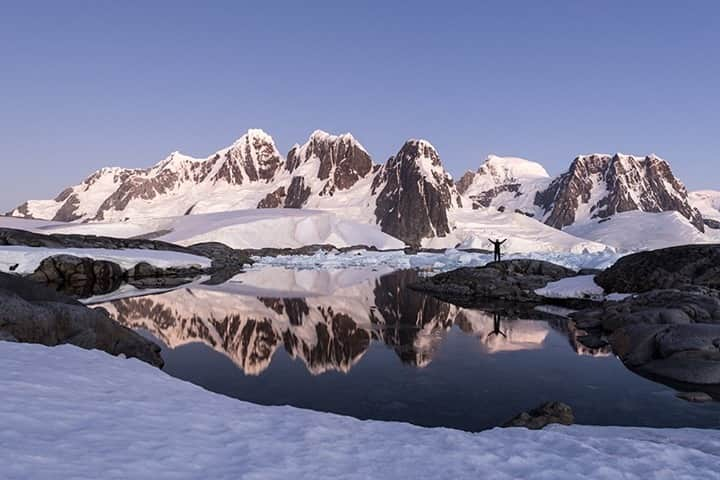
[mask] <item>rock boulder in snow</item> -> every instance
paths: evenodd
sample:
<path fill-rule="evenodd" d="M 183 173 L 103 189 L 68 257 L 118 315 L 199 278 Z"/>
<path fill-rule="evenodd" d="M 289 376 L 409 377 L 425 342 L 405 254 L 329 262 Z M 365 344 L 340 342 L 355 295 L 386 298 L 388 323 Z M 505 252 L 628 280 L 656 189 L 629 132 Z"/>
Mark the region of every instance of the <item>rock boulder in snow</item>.
<path fill-rule="evenodd" d="M 554 401 L 547 402 L 527 412 L 523 412 L 501 426 L 506 427 L 523 427 L 535 430 L 541 429 L 550 424 L 572 425 L 574 422 L 574 414 L 570 406 L 561 402 Z"/>

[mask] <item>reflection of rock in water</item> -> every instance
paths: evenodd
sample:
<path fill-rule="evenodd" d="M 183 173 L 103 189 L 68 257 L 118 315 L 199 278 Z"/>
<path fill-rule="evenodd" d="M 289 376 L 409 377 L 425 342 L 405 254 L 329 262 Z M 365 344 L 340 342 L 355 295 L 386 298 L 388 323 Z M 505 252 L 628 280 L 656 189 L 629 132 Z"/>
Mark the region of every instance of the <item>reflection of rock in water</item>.
<path fill-rule="evenodd" d="M 409 283 L 417 279 L 417 271 L 405 271 L 383 277 L 377 281 L 374 292 L 377 311 L 384 321 L 385 326 L 381 334 L 383 341 L 395 350 L 403 362 L 419 366 L 425 366 L 430 363 L 435 352 L 444 337 L 444 333 L 452 326 L 454 313 L 458 308 L 439 300 L 404 287 Z"/>
<path fill-rule="evenodd" d="M 566 334 L 571 348 L 579 355 L 585 356 L 602 357 L 610 356 L 612 353 L 612 348 L 606 340 L 596 335 L 590 335 L 585 331 L 577 327 L 573 321 L 562 319 L 548 321 L 548 324 L 554 329 Z"/>
<path fill-rule="evenodd" d="M 252 297 L 235 294 L 217 287 L 201 285 L 156 295 L 116 300 L 103 305 L 116 320 L 129 327 L 146 329 L 171 348 L 194 342 L 201 342 L 226 355 L 248 374 L 260 374 L 269 366 L 278 347 L 282 346 L 291 357 L 302 360 L 310 372 L 317 374 L 330 370 L 346 372 L 361 359 L 373 340 L 383 342 L 395 351 L 402 362 L 422 367 L 430 363 L 450 328 L 456 323 L 463 332 L 476 336 L 486 347 L 487 353 L 540 348 L 550 328 L 546 321 L 506 320 L 506 313 L 512 318 L 518 318 L 515 311 L 498 311 L 494 313 L 459 308 L 404 287 L 416 278 L 416 272 L 405 271 L 337 290 L 332 296 L 297 298 Z"/>

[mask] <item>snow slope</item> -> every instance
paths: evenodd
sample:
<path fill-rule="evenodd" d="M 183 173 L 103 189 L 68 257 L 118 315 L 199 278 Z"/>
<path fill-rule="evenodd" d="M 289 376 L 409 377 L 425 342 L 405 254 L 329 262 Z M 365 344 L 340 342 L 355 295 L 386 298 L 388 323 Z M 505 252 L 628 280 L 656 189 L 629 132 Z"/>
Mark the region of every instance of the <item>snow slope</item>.
<path fill-rule="evenodd" d="M 543 224 L 525 215 L 509 212 L 502 212 L 492 209 L 469 210 L 465 209 L 458 209 L 450 211 L 450 217 L 455 227 L 448 236 L 426 239 L 422 246 L 434 248 L 449 247 L 491 249 L 488 239 L 509 239 L 504 245 L 505 253 L 530 252 L 549 252 L 558 251 L 575 253 L 592 252 L 600 252 L 607 249 L 606 245 L 598 242 L 586 240 Z"/>
<path fill-rule="evenodd" d="M 33 273 L 45 258 L 58 255 L 71 255 L 76 257 L 110 261 L 119 264 L 122 268 L 127 270 L 132 268 L 143 261 L 159 268 L 187 267 L 210 268 L 211 260 L 205 257 L 178 252 L 140 249 L 121 249 L 117 250 L 94 248 L 57 248 L 14 246 L 0 246 L 0 272 L 11 272 L 11 267 L 18 265 L 12 272 L 20 274 L 28 274 Z"/>
<path fill-rule="evenodd" d="M 160 218 L 140 218 L 124 222 L 56 223 L 38 224 L 31 230 L 43 233 L 90 234 L 124 238 L 142 235 L 182 245 L 214 241 L 221 242 L 233 248 L 260 248 L 264 247 L 293 248 L 311 244 L 331 244 L 337 247 L 360 245 L 374 246 L 381 249 L 399 249 L 405 246 L 403 242 L 383 233 L 375 226 L 344 219 L 331 212 L 301 209 L 252 209 L 224 212 Z M 24 220 L 0 218 L 0 227 L 7 225 L 12 228 Z"/>
<path fill-rule="evenodd" d="M 569 234 L 603 243 L 624 251 L 649 250 L 679 245 L 717 242 L 720 238 L 720 231 L 707 230 L 704 234 L 697 230 L 687 219 L 677 212 L 665 212 L 655 213 L 636 211 L 631 211 L 618 214 L 605 221 L 592 221 L 565 227 L 563 231 Z"/>
<path fill-rule="evenodd" d="M 717 467 L 720 462 L 720 431 L 713 430 L 600 427 L 553 427 L 538 432 L 521 429 L 496 429 L 475 434 L 440 428 L 428 429 L 400 423 L 367 421 L 287 407 L 259 406 L 217 395 L 176 379 L 140 361 L 112 357 L 98 351 L 87 351 L 68 345 L 56 347 L 0 342 L 0 391 L 4 392 L 0 408 L 0 461 L 4 480 L 80 479 L 231 479 L 363 479 L 446 478 L 467 479 L 698 478 L 718 478 Z"/>
<path fill-rule="evenodd" d="M 689 192 L 689 200 L 692 206 L 698 209 L 705 219 L 720 220 L 720 191 L 706 190 Z"/>

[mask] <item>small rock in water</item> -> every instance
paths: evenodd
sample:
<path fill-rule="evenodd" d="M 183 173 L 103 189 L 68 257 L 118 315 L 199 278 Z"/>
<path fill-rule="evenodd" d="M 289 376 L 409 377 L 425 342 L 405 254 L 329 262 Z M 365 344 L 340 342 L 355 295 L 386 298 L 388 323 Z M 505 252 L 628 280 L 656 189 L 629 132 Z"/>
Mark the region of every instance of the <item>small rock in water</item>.
<path fill-rule="evenodd" d="M 543 404 L 527 412 L 523 412 L 502 425 L 502 427 L 524 427 L 530 429 L 541 429 L 549 424 L 558 423 L 556 424 L 571 425 L 574 423 L 574 415 L 570 406 L 561 402 L 551 401 Z"/>
<path fill-rule="evenodd" d="M 713 398 L 708 394 L 704 392 L 679 392 L 675 395 L 679 398 L 691 402 L 700 403 L 713 401 Z"/>

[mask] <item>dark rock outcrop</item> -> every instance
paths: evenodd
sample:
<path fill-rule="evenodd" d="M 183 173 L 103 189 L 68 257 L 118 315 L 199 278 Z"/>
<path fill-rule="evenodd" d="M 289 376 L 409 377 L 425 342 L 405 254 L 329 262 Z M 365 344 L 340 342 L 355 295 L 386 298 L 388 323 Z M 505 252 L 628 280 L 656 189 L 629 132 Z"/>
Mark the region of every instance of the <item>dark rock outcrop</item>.
<path fill-rule="evenodd" d="M 86 297 L 109 293 L 120 287 L 124 274 L 123 269 L 114 262 L 77 257 L 69 255 L 57 255 L 43 260 L 35 271 L 27 277 L 31 280 L 42 283 L 56 290 L 78 297 Z"/>
<path fill-rule="evenodd" d="M 35 271 L 25 278 L 43 284 L 58 291 L 76 298 L 83 298 L 110 293 L 117 290 L 125 281 L 138 288 L 163 288 L 179 286 L 204 273 L 219 273 L 213 269 L 207 269 L 195 267 L 178 267 L 160 268 L 145 262 L 140 262 L 127 271 L 114 262 L 70 255 L 56 255 L 44 259 Z M 237 272 L 241 270 L 243 265 L 239 265 Z"/>
<path fill-rule="evenodd" d="M 622 257 L 612 266 L 596 277 L 596 283 L 604 288 L 606 292 L 633 293 L 639 293 L 657 289 L 681 288 L 687 286 L 701 286 L 720 289 L 720 245 L 687 245 L 637 253 Z"/>
<path fill-rule="evenodd" d="M 46 235 L 18 229 L 0 228 L 0 245 L 57 248 L 80 248 L 129 249 L 162 250 L 186 253 L 192 253 L 185 247 L 167 242 L 137 238 L 119 238 L 90 235 L 68 234 L 54 234 Z"/>
<path fill-rule="evenodd" d="M 561 402 L 552 401 L 554 402 L 547 402 L 527 412 L 523 412 L 502 425 L 504 427 L 522 427 L 534 430 L 541 429 L 550 424 L 572 425 L 574 422 L 574 414 L 571 407 Z"/>
<path fill-rule="evenodd" d="M 455 303 L 468 304 L 475 300 L 483 300 L 488 299 L 519 302 L 540 302 L 546 300 L 533 292 L 548 283 L 576 275 L 575 271 L 548 262 L 537 260 L 518 259 L 490 263 L 481 267 L 466 267 L 439 274 L 409 286 L 413 289 L 430 293 L 439 298 Z"/>
<path fill-rule="evenodd" d="M 432 145 L 422 140 L 409 140 L 395 156 L 390 158 L 373 182 L 372 193 L 378 195 L 376 205 L 375 216 L 383 232 L 400 239 L 414 247 L 419 247 L 423 238 L 443 237 L 450 233 L 447 212 L 457 194 L 451 177 L 445 172 L 438 154 Z"/>
<path fill-rule="evenodd" d="M 279 188 L 268 194 L 258 203 L 257 208 L 261 209 L 264 208 L 279 208 L 283 206 L 285 201 L 286 196 L 286 192 L 285 187 L 279 187 Z"/>
<path fill-rule="evenodd" d="M 253 264 L 248 255 L 219 243 L 207 243 L 186 247 L 160 241 L 138 238 L 127 239 L 86 235 L 67 235 L 59 234 L 47 235 L 12 229 L 0 229 L 0 245 L 21 245 L 35 247 L 62 248 L 98 248 L 114 250 L 127 248 L 149 250 L 165 250 L 206 257 L 213 261 L 210 269 L 195 267 L 169 268 L 158 268 L 146 263 L 140 263 L 127 272 L 113 262 L 97 260 L 67 255 L 59 255 L 44 259 L 30 278 L 77 297 L 85 297 L 112 292 L 125 280 L 138 287 L 160 287 L 175 286 L 201 274 L 212 274 L 215 281 L 229 278 L 242 271 L 243 266 Z"/>
<path fill-rule="evenodd" d="M 160 347 L 131 330 L 116 323 L 101 309 L 90 309 L 71 299 L 29 280 L 0 273 L 0 338 L 19 342 L 36 343 L 51 346 L 67 343 L 88 349 L 99 349 L 111 354 L 136 358 L 162 368 L 163 361 L 160 355 Z"/>
<path fill-rule="evenodd" d="M 300 176 L 294 176 L 292 180 L 287 192 L 287 196 L 285 199 L 284 208 L 302 208 L 310 196 L 311 192 L 311 189 L 305 185 L 305 178 Z"/>
<path fill-rule="evenodd" d="M 609 339 L 615 353 L 628 367 L 646 376 L 653 376 L 691 384 L 720 384 L 720 296 L 717 291 L 701 288 L 694 288 L 689 290 L 656 290 L 632 297 L 617 303 L 608 302 L 595 308 L 582 311 L 572 315 L 575 325 L 582 330 L 603 332 Z"/>

